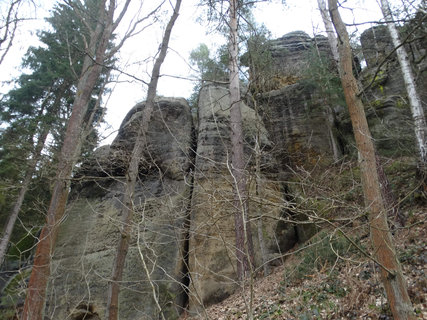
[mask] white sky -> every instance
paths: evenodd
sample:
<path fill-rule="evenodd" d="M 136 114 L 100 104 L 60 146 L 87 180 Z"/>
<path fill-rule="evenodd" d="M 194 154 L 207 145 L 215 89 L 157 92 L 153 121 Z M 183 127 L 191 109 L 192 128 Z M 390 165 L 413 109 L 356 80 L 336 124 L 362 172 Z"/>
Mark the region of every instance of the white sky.
<path fill-rule="evenodd" d="M 201 12 L 197 7 L 197 0 L 183 0 L 180 15 L 173 30 L 168 55 L 160 73 L 185 78 L 195 78 L 195 73 L 191 71 L 187 61 L 190 53 L 194 49 L 201 43 L 206 43 L 214 52 L 216 47 L 226 41 L 220 35 L 206 34 L 207 29 L 196 21 Z M 254 15 L 258 23 L 264 23 L 272 33 L 273 39 L 292 31 L 302 30 L 312 35 L 323 31 L 323 25 L 317 7 L 317 0 L 289 0 L 286 7 L 278 0 L 267 3 L 259 4 L 255 10 Z M 0 81 L 9 81 L 20 74 L 19 66 L 29 44 L 37 45 L 37 39 L 35 31 L 43 27 L 43 18 L 49 14 L 48 10 L 54 2 L 47 0 L 38 0 L 40 7 L 35 11 L 31 9 L 30 15 L 38 19 L 26 23 L 21 28 L 16 41 L 6 59 L 0 67 Z M 162 32 L 158 27 L 154 27 L 134 38 L 125 45 L 120 53 L 120 66 L 126 72 L 141 77 L 146 73 L 151 73 L 152 63 L 137 63 L 151 56 L 157 49 L 161 40 Z M 117 130 L 126 113 L 138 102 L 145 98 L 145 89 L 143 85 L 125 76 L 119 76 L 119 82 L 110 86 L 114 90 L 109 98 L 104 100 L 107 108 L 106 121 L 112 126 L 105 135 Z M 189 98 L 193 85 L 193 81 L 169 77 L 162 77 L 159 82 L 158 95 Z M 353 0 L 347 3 L 347 7 L 354 7 L 363 8 L 353 13 L 359 22 L 379 19 L 380 12 L 375 0 Z M 342 12 L 347 23 L 353 23 L 351 12 L 346 13 Z M 4 83 L 0 83 L 0 93 L 5 93 L 11 88 Z M 113 133 L 101 144 L 110 143 L 114 137 Z M 170 16 L 165 16 L 164 21 L 168 20 Z"/>

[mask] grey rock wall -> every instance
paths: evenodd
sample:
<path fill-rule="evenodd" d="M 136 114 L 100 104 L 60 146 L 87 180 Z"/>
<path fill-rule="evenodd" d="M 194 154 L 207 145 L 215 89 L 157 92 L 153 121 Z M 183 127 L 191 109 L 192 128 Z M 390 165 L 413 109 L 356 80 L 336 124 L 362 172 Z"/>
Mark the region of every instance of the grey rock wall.
<path fill-rule="evenodd" d="M 134 198 L 136 210 L 132 240 L 127 258 L 120 300 L 120 319 L 158 319 L 159 311 L 153 299 L 152 284 L 167 319 L 176 319 L 185 307 L 194 313 L 199 312 L 202 307 L 222 300 L 236 289 L 233 189 L 233 178 L 230 173 L 231 156 L 228 89 L 215 85 L 203 86 L 200 93 L 197 123 L 193 123 L 193 118 L 186 100 L 175 98 L 161 98 L 157 102 L 147 135 L 147 147 L 140 162 L 140 175 Z M 316 43 L 320 51 L 330 55 L 326 37 L 311 38 L 303 32 L 294 32 L 272 42 L 272 55 L 278 75 L 299 80 L 294 83 L 285 83 L 279 89 L 257 95 L 253 105 L 242 104 L 245 158 L 247 163 L 250 217 L 255 247 L 255 259 L 257 268 L 265 262 L 274 262 L 278 255 L 310 237 L 315 231 L 312 225 L 297 226 L 278 220 L 284 216 L 293 216 L 287 205 L 292 193 L 285 181 L 290 175 L 289 167 L 329 164 L 353 147 L 349 119 L 344 106 L 325 98 L 315 86 L 308 86 L 300 81 L 302 68 L 307 64 L 307 54 Z M 122 201 L 127 163 L 135 141 L 144 103 L 135 106 L 124 119 L 118 135 L 111 146 L 101 147 L 76 173 L 71 196 L 64 221 L 62 222 L 52 264 L 52 272 L 47 298 L 46 319 L 104 319 L 108 284 L 120 234 Z M 391 63 L 381 80 L 371 90 L 365 98 L 372 103 L 367 109 L 370 125 L 380 152 L 393 151 L 397 145 L 409 145 L 411 141 L 411 121 L 405 101 L 397 67 Z M 385 54 L 388 49 L 386 42 L 375 43 L 367 30 L 362 42 L 368 63 L 367 75 L 377 63 L 378 55 Z M 384 47 L 376 53 L 365 46 Z M 264 240 L 266 251 L 262 256 L 260 240 Z M 257 163 L 260 169 L 255 176 Z"/>
<path fill-rule="evenodd" d="M 157 319 L 160 312 L 153 301 L 152 284 L 155 288 L 162 311 L 167 319 L 175 319 L 182 312 L 186 299 L 183 283 L 187 273 L 185 263 L 188 217 L 191 192 L 190 181 L 190 169 L 192 165 L 192 119 L 189 107 L 184 99 L 161 99 L 157 103 L 149 128 L 148 137 L 149 145 L 140 164 L 140 175 L 133 199 L 136 208 L 132 238 L 127 256 L 119 301 L 120 305 L 119 314 L 120 319 Z M 47 298 L 46 319 L 82 319 L 90 316 L 104 318 L 107 299 L 107 289 L 117 248 L 122 220 L 121 213 L 125 179 L 122 167 L 125 163 L 135 141 L 135 133 L 144 104 L 138 104 L 125 118 L 118 135 L 111 147 L 103 147 L 78 175 L 91 174 L 95 179 L 84 179 L 85 183 L 74 186 L 73 199 L 68 205 L 65 218 L 61 225 L 52 265 L 52 274 Z"/>
<path fill-rule="evenodd" d="M 193 194 L 192 198 L 189 252 L 190 290 L 190 312 L 195 313 L 200 312 L 202 307 L 220 301 L 230 295 L 237 288 L 236 273 L 234 215 L 236 211 L 233 204 L 233 179 L 230 173 L 231 160 L 230 129 L 230 102 L 228 89 L 220 86 L 210 85 L 201 89 L 199 101 L 199 119 Z M 277 233 L 277 222 L 283 211 L 284 199 L 280 184 L 277 180 L 277 165 L 270 152 L 272 143 L 261 119 L 254 110 L 243 103 L 241 105 L 245 145 L 245 157 L 248 164 L 249 184 L 250 211 L 249 216 L 254 220 L 251 225 L 256 255 L 255 259 L 257 266 L 262 265 L 257 228 L 261 228 L 267 250 L 267 259 L 273 259 L 279 250 L 274 238 Z M 259 156 L 262 170 L 257 180 L 254 175 L 254 141 L 258 141 L 261 150 Z"/>

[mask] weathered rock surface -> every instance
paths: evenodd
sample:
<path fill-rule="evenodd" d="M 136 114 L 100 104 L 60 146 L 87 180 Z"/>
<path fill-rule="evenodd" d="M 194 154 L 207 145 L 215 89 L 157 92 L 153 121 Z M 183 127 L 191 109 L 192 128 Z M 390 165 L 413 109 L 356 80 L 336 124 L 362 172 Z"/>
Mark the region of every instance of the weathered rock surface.
<path fill-rule="evenodd" d="M 327 58 L 322 62 L 333 70 L 332 54 L 326 37 L 318 36 L 312 38 L 304 32 L 296 31 L 287 34 L 278 39 L 271 41 L 271 53 L 273 60 L 274 68 L 278 74 L 278 78 L 285 80 L 278 89 L 258 94 L 256 98 L 260 107 L 260 113 L 273 142 L 273 154 L 280 163 L 282 171 L 288 171 L 287 165 L 315 164 L 321 158 L 330 161 L 341 157 L 342 153 L 341 147 L 338 141 L 337 132 L 334 121 L 336 117 L 335 110 L 342 110 L 341 106 L 331 104 L 327 97 L 323 97 L 319 88 L 322 84 L 311 84 L 305 81 L 309 73 L 310 60 L 320 55 Z"/>
<path fill-rule="evenodd" d="M 232 293 L 237 288 L 236 273 L 233 192 L 233 178 L 230 173 L 231 157 L 229 111 L 230 104 L 228 90 L 215 84 L 201 88 L 197 123 L 195 124 L 185 99 L 161 98 L 157 102 L 146 138 L 147 147 L 140 162 L 140 176 L 134 196 L 135 209 L 133 236 L 127 259 L 120 300 L 120 319 L 157 319 L 160 313 L 153 299 L 153 286 L 166 319 L 176 319 L 187 305 L 191 312 L 199 312 L 202 306 L 218 302 Z M 278 89 L 255 96 L 256 109 L 242 103 L 245 159 L 247 163 L 250 217 L 257 268 L 267 261 L 271 262 L 298 242 L 306 240 L 314 231 L 311 224 L 295 225 L 278 219 L 286 216 L 295 219 L 304 219 L 286 207 L 296 189 L 285 184 L 291 174 L 289 168 L 313 166 L 323 162 L 327 164 L 353 150 L 350 123 L 344 106 L 325 98 L 317 88 L 301 82 L 310 52 L 316 43 L 320 52 L 330 55 L 326 37 L 311 38 L 303 32 L 294 32 L 272 42 L 272 56 L 278 76 L 286 79 Z M 46 319 L 102 319 L 105 313 L 108 284 L 120 234 L 122 201 L 127 163 L 137 136 L 139 121 L 144 107 L 143 103 L 135 106 L 125 118 L 116 139 L 111 146 L 102 147 L 78 171 L 66 217 L 62 224 L 53 261 L 46 313 Z M 397 145 L 410 145 L 413 134 L 410 115 L 396 66 L 390 64 L 390 68 L 365 97 L 371 104 L 367 112 L 376 143 L 382 152 L 393 151 Z M 365 49 L 369 67 L 376 65 L 373 53 Z M 367 32 L 364 40 L 372 45 Z M 384 53 L 388 50 L 384 41 Z"/>
<path fill-rule="evenodd" d="M 334 129 L 334 116 L 327 113 L 330 109 L 330 105 L 324 105 L 322 100 L 312 88 L 298 83 L 273 91 L 261 94 L 257 97 L 261 106 L 262 117 L 268 131 L 272 137 L 274 148 L 273 150 L 275 158 L 280 161 L 282 170 L 287 171 L 286 165 L 314 164 L 321 159 L 333 160 L 334 150 L 341 156 L 341 150 Z"/>
<path fill-rule="evenodd" d="M 230 103 L 228 90 L 223 87 L 211 85 L 204 87 L 201 91 L 199 101 L 199 127 L 197 143 L 197 151 L 192 202 L 189 255 L 190 276 L 191 280 L 190 289 L 190 311 L 197 312 L 202 303 L 207 305 L 220 301 L 232 293 L 236 289 L 234 211 L 233 202 L 233 180 L 229 170 L 230 166 L 230 134 L 229 109 Z M 262 228 L 263 240 L 268 251 L 266 254 L 270 260 L 278 250 L 274 237 L 277 231 L 277 218 L 281 216 L 283 209 L 280 207 L 284 202 L 280 183 L 269 179 L 273 173 L 277 173 L 277 167 L 270 151 L 272 145 L 262 121 L 254 110 L 242 103 L 242 112 L 245 142 L 245 156 L 249 166 L 254 165 L 256 155 L 253 151 L 254 141 L 258 141 L 261 150 L 259 155 L 262 171 L 257 179 L 253 176 L 248 180 L 253 182 L 249 188 L 250 192 L 250 217 L 254 220 L 251 224 L 255 247 L 257 267 L 263 264 L 257 234 L 257 227 Z"/>
<path fill-rule="evenodd" d="M 162 311 L 167 319 L 176 318 L 184 306 L 186 294 L 182 285 L 186 274 L 185 263 L 188 209 L 190 201 L 189 169 L 192 165 L 191 151 L 192 145 L 192 119 L 188 104 L 182 99 L 160 99 L 158 103 L 150 123 L 148 136 L 149 146 L 141 162 L 141 175 L 133 198 L 136 209 L 132 239 L 127 257 L 120 297 L 120 319 L 151 319 L 158 318 L 159 311 L 154 302 L 151 284 L 155 288 Z M 109 153 L 103 162 L 95 161 L 96 165 L 86 171 L 102 175 L 117 174 L 78 186 L 80 192 L 68 206 L 65 220 L 61 226 L 53 260 L 46 314 L 46 319 L 83 319 L 85 313 L 104 319 L 107 297 L 108 282 L 112 272 L 113 261 L 116 254 L 122 219 L 121 215 L 124 178 L 115 166 L 109 166 L 105 160 L 126 156 L 133 146 L 135 139 L 134 134 L 143 105 L 139 103 L 130 113 L 123 123 L 118 136 L 110 148 L 104 147 L 101 153 Z M 91 194 L 94 184 L 105 191 Z M 107 164 L 106 169 L 102 168 L 101 163 Z"/>
<path fill-rule="evenodd" d="M 312 38 L 306 33 L 302 31 L 295 31 L 286 34 L 279 38 L 271 41 L 271 54 L 273 59 L 274 71 L 275 69 L 280 76 L 301 78 L 307 59 L 309 59 L 309 53 L 314 51 L 316 46 L 320 52 L 331 57 L 331 53 L 327 39 L 327 38 L 319 35 L 314 38 Z"/>
<path fill-rule="evenodd" d="M 379 152 L 388 156 L 397 155 L 409 155 L 414 153 L 415 149 L 413 122 L 401 69 L 395 54 L 390 36 L 386 26 L 376 26 L 363 32 L 360 38 L 364 57 L 368 66 L 361 75 L 361 79 L 364 86 L 371 84 L 370 88 L 366 91 L 365 96 L 367 108 L 367 116 L 371 131 L 376 143 Z M 426 68 L 427 62 L 420 58 L 426 54 L 425 41 L 425 36 L 405 46 L 413 65 L 416 76 L 416 82 L 422 101 L 426 101 L 427 73 L 421 70 Z M 402 34 L 401 38 L 406 37 Z"/>

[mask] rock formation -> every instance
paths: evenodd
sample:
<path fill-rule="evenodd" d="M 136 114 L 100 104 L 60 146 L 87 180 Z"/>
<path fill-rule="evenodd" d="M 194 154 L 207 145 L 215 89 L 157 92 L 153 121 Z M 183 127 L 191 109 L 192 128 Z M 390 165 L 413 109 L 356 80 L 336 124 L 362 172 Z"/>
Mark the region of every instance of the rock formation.
<path fill-rule="evenodd" d="M 120 319 L 156 319 L 159 313 L 154 302 L 151 284 L 155 286 L 160 305 L 167 319 L 176 318 L 186 303 L 186 295 L 183 285 L 187 274 L 186 255 L 187 224 L 190 200 L 190 169 L 193 165 L 192 154 L 192 119 L 188 103 L 183 99 L 161 99 L 157 103 L 149 128 L 147 139 L 149 144 L 141 164 L 141 175 L 133 198 L 136 210 L 132 240 L 127 257 L 120 297 Z M 124 187 L 123 168 L 115 164 L 124 164 L 135 140 L 134 130 L 137 125 L 143 104 L 138 104 L 129 113 L 123 122 L 118 135 L 110 148 L 103 148 L 104 161 L 91 160 L 92 166 L 84 166 L 77 176 L 85 175 L 84 183 L 74 186 L 74 199 L 69 203 L 65 219 L 62 223 L 53 260 L 46 314 L 48 319 L 85 319 L 97 315 L 100 319 L 104 319 L 107 297 L 107 289 L 120 233 L 122 198 Z"/>
<path fill-rule="evenodd" d="M 232 184 L 234 183 L 230 171 L 230 125 L 229 121 L 230 105 L 228 90 L 221 86 L 208 85 L 201 90 L 199 101 L 199 119 L 191 218 L 189 260 L 191 282 L 190 287 L 190 311 L 196 312 L 202 304 L 206 305 L 220 301 L 232 293 L 236 287 L 234 213 Z M 274 253 L 278 251 L 276 243 L 277 222 L 282 213 L 283 197 L 280 183 L 272 179 L 278 168 L 270 152 L 272 145 L 261 118 L 248 106 L 242 103 L 242 111 L 245 145 L 245 152 L 248 168 L 252 175 L 249 179 L 254 182 L 249 187 L 251 227 L 255 236 L 257 228 L 261 223 L 263 242 L 267 249 L 262 258 L 258 236 L 253 237 L 257 254 L 255 258 L 257 266 L 262 265 L 264 259 L 274 259 Z M 255 157 L 259 157 L 262 170 L 259 177 L 254 176 Z M 259 144 L 260 155 L 253 153 L 255 142 Z M 259 190 L 257 195 L 255 189 Z"/>
<path fill-rule="evenodd" d="M 386 26 L 376 26 L 363 32 L 360 39 L 363 53 L 367 66 L 361 76 L 361 80 L 364 86 L 371 84 L 365 95 L 368 107 L 367 116 L 371 131 L 376 140 L 378 151 L 388 156 L 393 155 L 408 155 L 413 154 L 415 146 L 413 127 L 413 121 L 407 99 L 407 94 L 400 67 L 393 49 L 388 31 Z M 426 60 L 421 58 L 426 55 L 426 40 L 425 36 L 410 42 L 405 47 L 410 54 L 410 58 L 413 65 L 417 84 L 422 101 L 427 101 L 427 94 L 425 89 L 427 85 Z M 411 31 L 411 24 L 409 24 L 407 29 Z M 407 38 L 403 34 L 402 39 Z"/>
<path fill-rule="evenodd" d="M 176 98 L 158 98 L 147 136 L 147 147 L 141 160 L 139 181 L 133 198 L 136 210 L 132 240 L 127 258 L 120 296 L 120 319 L 155 319 L 160 315 L 153 298 L 154 293 L 166 319 L 177 319 L 184 309 L 199 313 L 204 306 L 220 301 L 236 290 L 232 178 L 230 171 L 229 95 L 226 88 L 216 85 L 202 87 L 199 98 L 197 123 L 193 123 L 193 117 L 186 100 Z M 344 104 L 333 96 L 325 96 L 320 87 L 306 82 L 304 69 L 313 49 L 325 56 L 330 56 L 327 40 L 323 37 L 311 38 L 303 32 L 294 32 L 272 42 L 271 53 L 279 81 L 276 90 L 258 93 L 242 105 L 245 151 L 249 176 L 249 214 L 255 248 L 255 272 L 259 272 L 264 264 L 276 263 L 281 254 L 313 235 L 315 228 L 310 223 L 296 225 L 279 218 L 304 219 L 289 208 L 295 189 L 286 182 L 295 168 L 334 163 L 345 154 L 355 153 L 348 117 Z M 47 298 L 46 319 L 104 319 L 108 282 L 110 278 L 122 221 L 121 212 L 127 162 L 136 138 L 136 130 L 144 107 L 142 103 L 135 106 L 124 119 L 117 137 L 111 146 L 103 146 L 77 170 L 65 219 L 61 224 L 52 264 L 52 273 Z M 381 153 L 396 152 L 396 145 L 409 145 L 413 135 L 409 111 L 398 81 L 398 69 L 391 66 L 379 76 L 366 96 L 370 125 Z M 389 50 L 386 43 L 374 39 L 372 34 L 380 34 L 380 28 L 363 33 L 362 44 L 368 67 L 363 73 L 367 83 L 377 63 L 377 54 Z"/>

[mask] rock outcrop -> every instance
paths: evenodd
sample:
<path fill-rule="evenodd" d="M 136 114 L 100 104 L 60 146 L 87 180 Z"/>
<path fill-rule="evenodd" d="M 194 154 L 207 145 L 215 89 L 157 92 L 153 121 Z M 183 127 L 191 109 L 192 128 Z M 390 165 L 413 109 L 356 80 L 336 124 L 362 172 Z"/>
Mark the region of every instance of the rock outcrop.
<path fill-rule="evenodd" d="M 211 85 L 201 89 L 199 101 L 199 117 L 196 164 L 194 174 L 189 251 L 189 261 L 191 282 L 190 287 L 190 312 L 197 312 L 202 304 L 207 305 L 220 301 L 231 294 L 236 288 L 235 242 L 233 192 L 232 186 L 234 182 L 230 172 L 231 145 L 230 140 L 230 100 L 227 88 Z M 242 102 L 241 106 L 243 122 L 246 160 L 248 164 L 248 171 L 253 175 L 248 179 L 252 182 L 249 187 L 251 225 L 256 252 L 255 260 L 257 267 L 274 258 L 274 254 L 279 252 L 275 239 L 278 225 L 278 218 L 282 215 L 284 199 L 280 182 L 273 178 L 278 171 L 271 153 L 272 143 L 261 119 L 254 111 Z M 260 167 L 259 177 L 255 177 L 255 157 L 259 157 Z M 258 234 L 261 234 L 266 251 L 262 258 Z M 255 142 L 259 144 L 259 154 L 254 153 Z M 256 232 L 259 227 L 261 233 Z"/>
<path fill-rule="evenodd" d="M 174 98 L 159 98 L 146 136 L 147 146 L 140 163 L 139 181 L 133 197 L 136 211 L 132 239 L 128 254 L 120 296 L 120 319 L 155 319 L 161 311 L 167 319 L 176 319 L 185 308 L 196 314 L 205 306 L 222 300 L 236 289 L 236 272 L 233 194 L 233 178 L 230 172 L 230 153 L 229 93 L 226 88 L 216 85 L 206 85 L 200 91 L 197 123 L 193 123 L 193 118 L 186 100 Z M 311 38 L 305 33 L 295 32 L 273 41 L 271 54 L 279 77 L 286 79 L 277 90 L 259 93 L 242 106 L 245 157 L 247 165 L 249 198 L 249 215 L 255 249 L 256 272 L 265 264 L 274 263 L 280 255 L 316 232 L 310 223 L 296 225 L 280 218 L 305 219 L 288 206 L 297 187 L 287 186 L 287 180 L 297 167 L 327 165 L 341 158 L 344 153 L 354 153 L 349 118 L 342 103 L 336 102 L 335 95 L 327 96 L 315 85 L 306 84 L 303 70 L 313 46 L 317 45 L 317 51 L 329 57 L 330 53 L 326 37 Z M 122 222 L 121 211 L 126 169 L 135 139 L 144 103 L 134 107 L 125 118 L 113 145 L 102 147 L 77 171 L 65 219 L 62 223 L 54 256 L 47 300 L 46 319 L 102 319 L 105 313 L 108 287 Z M 393 151 L 398 143 L 408 144 L 413 134 L 405 123 L 411 121 L 405 98 L 400 105 L 393 92 L 398 73 L 393 72 L 372 88 L 365 98 L 372 103 L 367 110 L 374 135 L 381 152 Z M 361 42 L 368 61 L 367 78 L 371 67 L 377 64 L 373 54 L 365 46 L 373 43 L 368 31 Z M 387 127 L 387 141 L 381 137 L 385 123 Z M 404 92 L 399 91 L 399 97 L 405 97 Z"/>
<path fill-rule="evenodd" d="M 177 318 L 186 302 L 186 293 L 183 284 L 187 275 L 186 250 L 187 229 L 191 190 L 190 183 L 190 169 L 193 165 L 192 151 L 192 119 L 188 103 L 183 99 L 160 99 L 154 112 L 147 136 L 149 144 L 141 164 L 141 172 L 133 199 L 136 208 L 132 238 L 127 257 L 119 301 L 121 306 L 119 315 L 121 319 L 153 319 L 158 317 L 159 311 L 153 299 L 153 286 L 163 313 L 167 319 Z M 138 104 L 126 117 L 115 140 L 110 148 L 102 147 L 103 161 L 92 161 L 93 166 L 85 168 L 79 175 L 91 173 L 93 179 L 86 177 L 84 184 L 74 186 L 73 199 L 68 206 L 66 216 L 61 226 L 53 260 L 46 314 L 47 319 L 89 319 L 104 318 L 107 299 L 107 289 L 117 248 L 122 220 L 121 214 L 124 185 L 123 167 L 108 162 L 115 159 L 118 163 L 123 164 L 135 141 L 135 131 L 144 104 Z"/>
<path fill-rule="evenodd" d="M 386 26 L 376 26 L 363 32 L 360 39 L 363 53 L 367 67 L 361 75 L 361 80 L 364 86 L 370 85 L 369 89 L 364 93 L 368 105 L 367 112 L 368 121 L 379 152 L 388 156 L 397 155 L 409 155 L 414 153 L 415 146 L 413 122 L 401 69 L 394 52 L 392 42 Z M 405 45 L 415 72 L 417 86 L 422 101 L 427 101 L 427 72 L 426 74 L 427 62 L 422 57 L 426 55 L 426 37 L 422 36 Z M 405 35 L 401 35 L 402 40 L 407 37 Z M 426 111 L 427 105 L 423 104 Z"/>
<path fill-rule="evenodd" d="M 287 165 L 315 164 L 321 158 L 330 162 L 336 160 L 342 156 L 342 148 L 338 140 L 336 124 L 336 111 L 342 110 L 342 106 L 333 104 L 328 97 L 322 95 L 321 84 L 305 81 L 310 73 L 309 67 L 315 58 L 319 59 L 318 63 L 325 63 L 324 69 L 334 69 L 331 51 L 327 40 L 324 36 L 309 37 L 305 32 L 297 31 L 286 34 L 282 37 L 271 42 L 271 53 L 275 70 L 285 82 L 278 89 L 258 94 L 256 98 L 260 106 L 260 113 L 273 142 L 274 156 L 280 162 L 282 171 L 287 171 Z"/>

